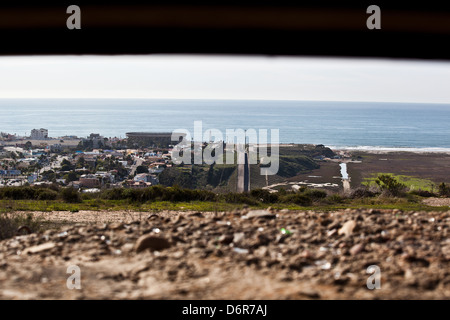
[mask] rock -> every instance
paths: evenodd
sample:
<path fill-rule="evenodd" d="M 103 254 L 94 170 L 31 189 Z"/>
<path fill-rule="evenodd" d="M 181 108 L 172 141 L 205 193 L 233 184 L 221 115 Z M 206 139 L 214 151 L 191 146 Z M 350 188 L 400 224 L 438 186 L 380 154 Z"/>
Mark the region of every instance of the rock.
<path fill-rule="evenodd" d="M 226 244 L 225 245 L 232 243 L 230 242 L 233 242 L 234 237 L 231 235 L 223 235 L 219 237 L 218 242 L 222 244 Z"/>
<path fill-rule="evenodd" d="M 33 254 L 38 253 L 52 249 L 56 246 L 56 244 L 52 242 L 48 242 L 40 245 L 34 246 L 28 248 L 23 251 L 23 254 L 27 254 L 29 253 Z"/>
<path fill-rule="evenodd" d="M 235 247 L 234 249 L 233 247 L 233 251 L 239 254 L 248 254 L 249 252 L 249 250 L 247 249 L 239 248 Z"/>
<path fill-rule="evenodd" d="M 345 234 L 343 235 L 348 236 L 352 234 L 354 229 L 356 226 L 356 222 L 353 220 L 348 220 L 350 221 L 345 222 L 343 226 L 339 229 L 338 234 L 340 235 Z"/>
<path fill-rule="evenodd" d="M 266 235 L 262 234 L 258 234 L 257 237 L 257 245 L 260 246 L 264 246 L 270 243 L 270 240 Z"/>
<path fill-rule="evenodd" d="M 125 243 L 121 248 L 122 252 L 131 252 L 133 250 L 134 246 L 132 243 Z"/>
<path fill-rule="evenodd" d="M 329 230 L 327 233 L 327 236 L 330 237 L 336 234 L 337 230 L 335 229 L 331 229 L 333 230 Z"/>
<path fill-rule="evenodd" d="M 309 250 L 307 249 L 305 249 L 300 255 L 300 257 L 305 258 L 311 258 L 313 256 Z"/>
<path fill-rule="evenodd" d="M 233 243 L 238 244 L 244 240 L 245 236 L 246 235 L 242 232 L 238 232 L 240 233 L 234 233 L 233 238 Z"/>
<path fill-rule="evenodd" d="M 197 217 L 202 218 L 205 216 L 200 212 L 196 212 L 192 213 L 189 213 L 188 216 L 191 217 Z"/>
<path fill-rule="evenodd" d="M 119 230 L 124 228 L 124 224 L 122 223 L 112 223 L 109 225 L 109 229 L 112 230 Z"/>
<path fill-rule="evenodd" d="M 144 235 L 139 238 L 136 243 L 135 249 L 137 253 L 141 252 L 147 249 L 151 250 L 152 251 L 160 251 L 164 249 L 170 248 L 171 244 L 168 240 L 162 237 L 150 235 Z"/>
<path fill-rule="evenodd" d="M 357 244 L 353 246 L 349 251 L 351 255 L 356 255 L 364 250 L 364 245 L 362 244 Z"/>
<path fill-rule="evenodd" d="M 316 291 L 311 288 L 305 288 L 298 292 L 299 295 L 310 299 L 320 299 L 320 294 Z"/>
<path fill-rule="evenodd" d="M 273 219 L 277 216 L 266 210 L 252 210 L 251 212 L 250 210 L 246 216 L 248 218 L 260 218 Z"/>

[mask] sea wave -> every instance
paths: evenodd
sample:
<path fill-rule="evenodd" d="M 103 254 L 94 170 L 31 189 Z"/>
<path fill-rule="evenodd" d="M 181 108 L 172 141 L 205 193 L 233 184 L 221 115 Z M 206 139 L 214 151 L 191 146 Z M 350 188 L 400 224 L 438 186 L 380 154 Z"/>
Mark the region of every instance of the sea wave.
<path fill-rule="evenodd" d="M 359 151 L 382 152 L 405 152 L 426 153 L 450 153 L 450 148 L 440 147 L 394 147 L 372 146 L 326 146 L 333 150 L 354 151 Z"/>

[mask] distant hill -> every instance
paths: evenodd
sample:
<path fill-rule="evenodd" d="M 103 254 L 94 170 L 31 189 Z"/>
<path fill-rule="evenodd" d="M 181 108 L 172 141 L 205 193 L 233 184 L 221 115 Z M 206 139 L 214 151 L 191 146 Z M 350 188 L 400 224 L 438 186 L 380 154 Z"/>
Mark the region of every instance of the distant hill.
<path fill-rule="evenodd" d="M 223 192 L 236 191 L 237 171 L 237 165 L 233 164 L 218 164 L 208 165 L 205 164 L 201 165 L 191 165 L 175 166 L 164 170 L 159 176 L 159 180 L 162 185 L 169 186 L 177 185 L 181 187 L 193 189 L 205 189 L 217 192 Z M 272 184 L 284 181 L 299 174 L 320 168 L 319 162 L 313 159 L 321 156 L 326 157 L 332 157 L 335 155 L 332 150 L 322 145 L 294 145 L 290 146 L 280 146 L 280 161 L 278 173 L 279 174 L 265 177 L 260 174 L 260 164 L 251 165 L 250 172 L 250 181 L 251 189 L 261 188 L 268 184 Z"/>

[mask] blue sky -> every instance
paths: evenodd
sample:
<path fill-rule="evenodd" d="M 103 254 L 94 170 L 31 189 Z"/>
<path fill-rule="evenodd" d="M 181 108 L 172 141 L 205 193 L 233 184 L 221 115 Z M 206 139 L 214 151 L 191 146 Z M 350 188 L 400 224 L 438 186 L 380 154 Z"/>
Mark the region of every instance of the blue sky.
<path fill-rule="evenodd" d="M 353 59 L 293 57 L 230 56 L 145 55 L 147 56 L 46 56 L 0 57 L 0 98 L 169 98 L 192 99 L 248 99 L 293 100 L 355 101 L 376 101 L 450 103 L 450 62 L 377 59 Z"/>

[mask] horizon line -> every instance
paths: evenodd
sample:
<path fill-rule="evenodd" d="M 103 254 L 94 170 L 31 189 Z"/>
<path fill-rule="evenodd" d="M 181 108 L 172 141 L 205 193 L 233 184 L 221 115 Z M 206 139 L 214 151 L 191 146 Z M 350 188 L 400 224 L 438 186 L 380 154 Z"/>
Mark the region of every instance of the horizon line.
<path fill-rule="evenodd" d="M 247 98 L 166 98 L 144 97 L 129 98 L 125 97 L 112 98 L 110 97 L 29 97 L 25 98 L 19 97 L 0 97 L 0 100 L 181 100 L 190 100 L 195 101 L 199 100 L 204 101 L 272 101 L 295 102 L 333 102 L 356 103 L 387 103 L 410 104 L 437 104 L 450 105 L 450 101 L 448 102 L 436 102 L 414 101 L 385 101 L 341 100 L 315 100 L 307 99 L 303 100 L 299 99 L 269 99 Z"/>

